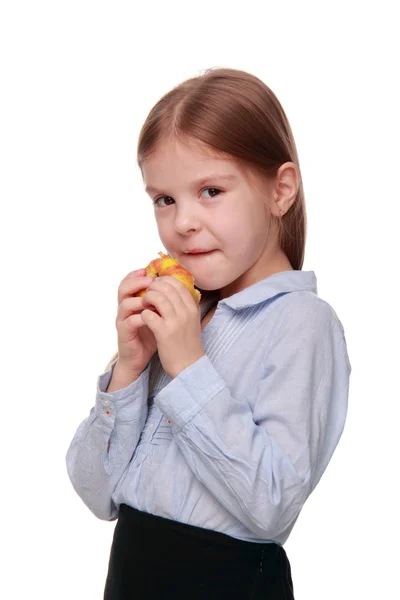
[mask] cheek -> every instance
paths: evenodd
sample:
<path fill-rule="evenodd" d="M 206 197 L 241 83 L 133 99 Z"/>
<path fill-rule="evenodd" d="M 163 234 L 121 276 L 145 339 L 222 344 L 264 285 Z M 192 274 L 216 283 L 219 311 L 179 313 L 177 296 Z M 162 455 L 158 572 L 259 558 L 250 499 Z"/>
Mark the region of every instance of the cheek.
<path fill-rule="evenodd" d="M 171 234 L 172 230 L 171 226 L 168 225 L 168 220 L 166 219 L 158 218 L 156 221 L 157 228 L 159 236 L 162 242 L 168 242 L 169 238 L 171 238 Z"/>
<path fill-rule="evenodd" d="M 237 244 L 242 245 L 248 243 L 257 225 L 257 216 L 243 210 L 234 210 L 229 213 L 225 219 L 221 221 L 219 229 L 223 235 L 224 239 L 228 241 L 232 244 Z"/>

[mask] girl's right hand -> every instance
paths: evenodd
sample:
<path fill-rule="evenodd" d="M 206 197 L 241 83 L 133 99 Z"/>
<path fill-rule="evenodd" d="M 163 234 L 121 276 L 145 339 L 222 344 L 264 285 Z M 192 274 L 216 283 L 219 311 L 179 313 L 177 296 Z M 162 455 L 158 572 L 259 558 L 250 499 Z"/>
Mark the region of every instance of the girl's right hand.
<path fill-rule="evenodd" d="M 134 373 L 138 375 L 145 369 L 151 358 L 157 349 L 157 344 L 154 335 L 147 325 L 143 323 L 140 313 L 146 308 L 148 309 L 149 305 L 144 306 L 143 301 L 143 297 L 133 297 L 135 293 L 142 289 L 146 289 L 152 282 L 154 278 L 142 276 L 146 270 L 140 269 L 130 273 L 122 280 L 118 289 L 118 310 L 116 320 L 116 326 L 118 334 L 118 362 L 120 366 L 128 372 Z"/>

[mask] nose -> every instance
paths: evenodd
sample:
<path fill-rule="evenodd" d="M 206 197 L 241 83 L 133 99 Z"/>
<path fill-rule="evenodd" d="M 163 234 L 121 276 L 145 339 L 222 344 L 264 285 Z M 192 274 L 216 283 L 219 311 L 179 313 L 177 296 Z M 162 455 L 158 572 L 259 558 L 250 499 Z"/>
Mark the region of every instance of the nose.
<path fill-rule="evenodd" d="M 200 226 L 200 222 L 198 216 L 197 216 L 195 207 L 193 203 L 181 203 L 176 209 L 174 222 L 175 228 L 178 233 L 185 234 L 185 233 L 198 230 Z"/>

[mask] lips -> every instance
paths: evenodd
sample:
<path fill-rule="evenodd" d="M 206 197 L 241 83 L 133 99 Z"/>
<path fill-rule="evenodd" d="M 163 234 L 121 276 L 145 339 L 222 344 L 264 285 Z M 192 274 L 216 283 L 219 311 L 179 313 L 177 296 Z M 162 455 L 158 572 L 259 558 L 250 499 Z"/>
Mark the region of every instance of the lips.
<path fill-rule="evenodd" d="M 209 254 L 215 251 L 213 250 L 209 250 L 207 251 L 196 251 L 185 253 L 188 256 L 199 256 Z"/>
<path fill-rule="evenodd" d="M 208 253 L 214 251 L 214 249 L 192 248 L 194 249 L 192 249 L 184 251 L 185 254 L 203 254 Z"/>

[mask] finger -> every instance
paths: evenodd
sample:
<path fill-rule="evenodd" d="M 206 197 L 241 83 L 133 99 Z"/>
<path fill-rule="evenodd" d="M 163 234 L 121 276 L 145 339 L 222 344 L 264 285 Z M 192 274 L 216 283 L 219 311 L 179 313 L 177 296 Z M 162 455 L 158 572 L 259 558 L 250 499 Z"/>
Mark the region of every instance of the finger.
<path fill-rule="evenodd" d="M 181 310 L 183 306 L 184 306 L 193 311 L 193 306 L 195 306 L 198 311 L 198 305 L 190 292 L 183 282 L 171 276 L 162 276 L 158 278 L 152 283 L 157 283 L 158 286 L 163 283 L 167 284 L 173 288 L 179 296 L 181 303 Z"/>
<path fill-rule="evenodd" d="M 145 274 L 146 269 L 144 268 L 140 268 L 131 272 L 126 276 L 127 278 L 133 276 L 144 276 Z"/>
<path fill-rule="evenodd" d="M 161 317 L 166 320 L 175 319 L 177 316 L 177 312 L 171 300 L 166 293 L 162 291 L 163 290 L 158 291 L 154 289 L 148 289 L 144 297 L 143 296 L 144 304 L 144 308 L 149 308 L 149 306 L 153 306 Z"/>
<path fill-rule="evenodd" d="M 131 317 L 129 317 L 127 322 L 129 322 L 130 326 L 132 326 L 136 328 L 140 328 L 146 325 L 143 320 L 141 314 L 142 313 L 136 315 L 132 315 Z"/>
<path fill-rule="evenodd" d="M 142 277 L 146 275 L 146 270 L 143 268 L 141 268 L 133 271 L 127 274 L 125 278 L 124 277 L 121 283 L 123 283 L 127 281 L 131 281 L 134 278 Z"/>
<path fill-rule="evenodd" d="M 151 290 L 162 291 L 170 300 L 175 309 L 176 315 L 182 314 L 182 312 L 187 310 L 185 303 L 182 298 L 181 290 L 176 288 L 169 280 L 173 279 L 172 277 L 167 279 L 165 278 L 160 281 L 160 279 L 155 280 L 152 285 L 147 289 Z M 184 287 L 186 291 L 189 291 Z"/>
<path fill-rule="evenodd" d="M 123 299 L 120 305 L 119 305 L 117 317 L 117 322 L 121 322 L 131 315 L 143 310 L 143 297 L 128 297 Z"/>
<path fill-rule="evenodd" d="M 126 298 L 134 296 L 134 294 L 143 289 L 146 289 L 154 280 L 150 277 L 133 277 L 129 279 L 124 279 L 121 283 L 118 290 L 118 306 Z"/>
<path fill-rule="evenodd" d="M 127 318 L 124 323 L 125 326 L 129 327 L 129 329 L 138 329 L 146 325 L 146 324 L 143 320 L 141 314 L 143 313 L 132 315 Z"/>
<path fill-rule="evenodd" d="M 157 313 L 150 310 L 146 309 L 138 316 L 141 318 L 143 325 L 147 325 L 150 330 L 153 334 L 156 339 L 158 338 L 159 330 L 159 326 L 162 320 L 161 316 Z"/>

